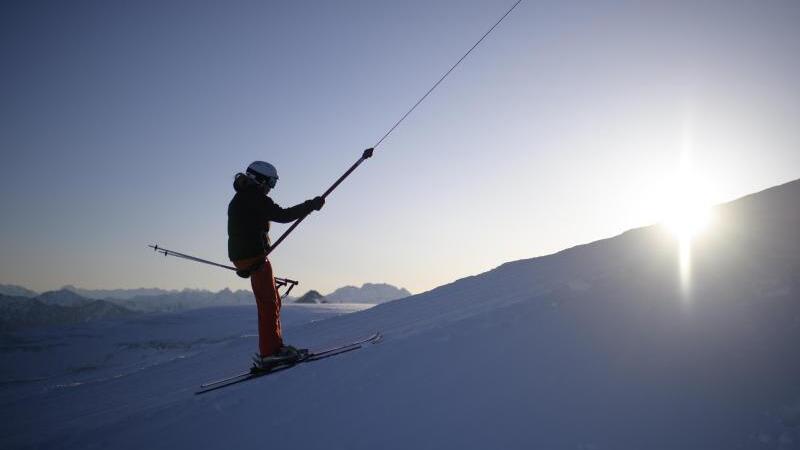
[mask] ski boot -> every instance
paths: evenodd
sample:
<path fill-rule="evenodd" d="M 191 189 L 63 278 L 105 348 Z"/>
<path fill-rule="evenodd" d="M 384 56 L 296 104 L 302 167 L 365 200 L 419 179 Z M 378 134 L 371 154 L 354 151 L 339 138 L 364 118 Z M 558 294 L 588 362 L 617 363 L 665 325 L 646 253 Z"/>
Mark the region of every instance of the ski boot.
<path fill-rule="evenodd" d="M 290 365 L 296 363 L 308 355 L 308 349 L 301 349 L 291 346 L 282 346 L 277 352 L 269 356 L 262 356 L 259 354 L 254 354 L 252 359 L 253 361 L 253 366 L 251 369 L 252 373 L 269 371 L 278 366 L 285 365 Z"/>
<path fill-rule="evenodd" d="M 278 351 L 275 356 L 286 359 L 292 362 L 295 362 L 303 358 L 308 355 L 308 349 L 300 349 L 290 345 L 286 345 L 281 347 Z"/>

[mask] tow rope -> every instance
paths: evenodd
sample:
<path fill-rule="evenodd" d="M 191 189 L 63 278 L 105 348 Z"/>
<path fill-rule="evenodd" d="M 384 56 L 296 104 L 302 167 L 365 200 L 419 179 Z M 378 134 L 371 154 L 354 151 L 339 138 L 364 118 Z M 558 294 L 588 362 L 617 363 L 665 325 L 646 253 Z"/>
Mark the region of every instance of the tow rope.
<path fill-rule="evenodd" d="M 360 158 L 320 197 L 325 198 L 364 161 L 372 156 L 375 149 L 412 113 L 442 82 L 504 19 L 520 4 L 522 0 L 517 0 L 505 13 L 502 17 L 495 22 L 469 49 L 456 63 L 452 65 L 416 103 L 371 147 L 365 150 Z M 277 240 L 265 253 L 268 255 L 278 247 L 288 236 L 307 216 L 303 216 L 295 221 Z"/>
<path fill-rule="evenodd" d="M 517 0 L 456 62 L 441 76 L 425 94 L 416 101 L 373 146 L 363 151 L 360 158 L 321 195 L 324 200 L 363 162 L 372 157 L 374 151 L 449 75 L 459 65 L 523 0 Z M 186 259 L 236 271 L 241 277 L 248 277 L 253 268 L 243 270 L 239 270 L 234 267 L 221 264 L 162 248 L 157 245 L 148 246 L 154 248 L 157 252 Z M 270 247 L 266 252 L 266 256 L 271 254 L 308 215 L 306 215 L 296 220 Z M 285 279 L 280 279 L 291 284 L 289 290 L 296 285 L 296 281 Z"/>

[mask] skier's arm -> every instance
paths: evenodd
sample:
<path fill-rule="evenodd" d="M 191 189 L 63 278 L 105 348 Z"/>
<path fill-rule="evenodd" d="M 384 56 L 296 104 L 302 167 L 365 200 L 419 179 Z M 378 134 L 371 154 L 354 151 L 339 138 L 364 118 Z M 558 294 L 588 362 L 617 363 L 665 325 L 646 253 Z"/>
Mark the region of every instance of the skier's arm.
<path fill-rule="evenodd" d="M 297 205 L 287 208 L 283 208 L 278 205 L 268 198 L 267 216 L 266 220 L 282 223 L 289 223 L 307 215 L 314 210 L 320 210 L 324 204 L 324 199 L 317 197 L 314 199 L 308 200 Z"/>

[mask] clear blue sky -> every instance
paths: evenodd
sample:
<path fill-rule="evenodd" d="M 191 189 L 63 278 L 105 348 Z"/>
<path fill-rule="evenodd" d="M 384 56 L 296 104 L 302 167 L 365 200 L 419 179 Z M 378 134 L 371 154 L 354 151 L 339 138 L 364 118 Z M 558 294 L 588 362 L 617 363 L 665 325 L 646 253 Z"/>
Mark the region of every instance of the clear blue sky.
<path fill-rule="evenodd" d="M 86 287 L 247 288 L 249 283 L 226 271 L 154 255 L 145 245 L 152 243 L 226 262 L 226 211 L 233 175 L 257 158 L 276 164 L 282 179 L 271 196 L 285 207 L 319 194 L 387 130 L 514 1 L 406 1 L 345 2 L 165 1 L 3 2 L 0 8 L 0 149 L 0 281 L 46 291 L 68 283 Z M 707 183 L 710 199 L 720 202 L 800 177 L 800 1 L 567 2 L 526 0 L 379 149 L 272 257 L 277 273 L 324 292 L 346 284 L 387 282 L 419 292 L 515 259 L 538 256 L 660 220 L 664 209 L 661 200 L 689 135 L 695 169 Z"/>

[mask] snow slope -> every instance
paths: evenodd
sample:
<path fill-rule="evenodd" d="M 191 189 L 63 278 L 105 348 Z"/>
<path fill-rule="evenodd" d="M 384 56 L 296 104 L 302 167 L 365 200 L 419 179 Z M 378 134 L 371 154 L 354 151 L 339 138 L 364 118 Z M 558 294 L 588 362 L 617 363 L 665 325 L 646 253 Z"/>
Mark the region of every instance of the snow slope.
<path fill-rule="evenodd" d="M 559 449 L 699 449 L 720 448 L 787 449 L 800 447 L 800 293 L 800 182 L 792 182 L 717 208 L 717 225 L 693 247 L 691 280 L 682 279 L 676 242 L 658 227 L 648 227 L 544 257 L 508 263 L 486 273 L 457 281 L 428 292 L 358 312 L 313 322 L 299 321 L 285 326 L 288 341 L 312 347 L 382 329 L 386 339 L 360 350 L 198 396 L 192 394 L 199 383 L 237 371 L 254 349 L 255 339 L 239 337 L 235 330 L 254 330 L 254 317 L 232 314 L 235 308 L 209 309 L 173 315 L 131 328 L 131 340 L 142 342 L 143 336 L 173 332 L 195 336 L 187 346 L 116 347 L 108 365 L 75 386 L 64 382 L 80 377 L 59 375 L 39 382 L 2 384 L 1 448 L 85 448 L 422 449 L 548 448 Z M 3 380 L 9 367 L 20 366 L 19 378 L 33 373 L 19 362 L 33 353 L 7 349 L 3 343 Z M 76 356 L 53 337 L 41 353 L 66 361 Z M 177 336 L 157 341 L 182 342 Z"/>

